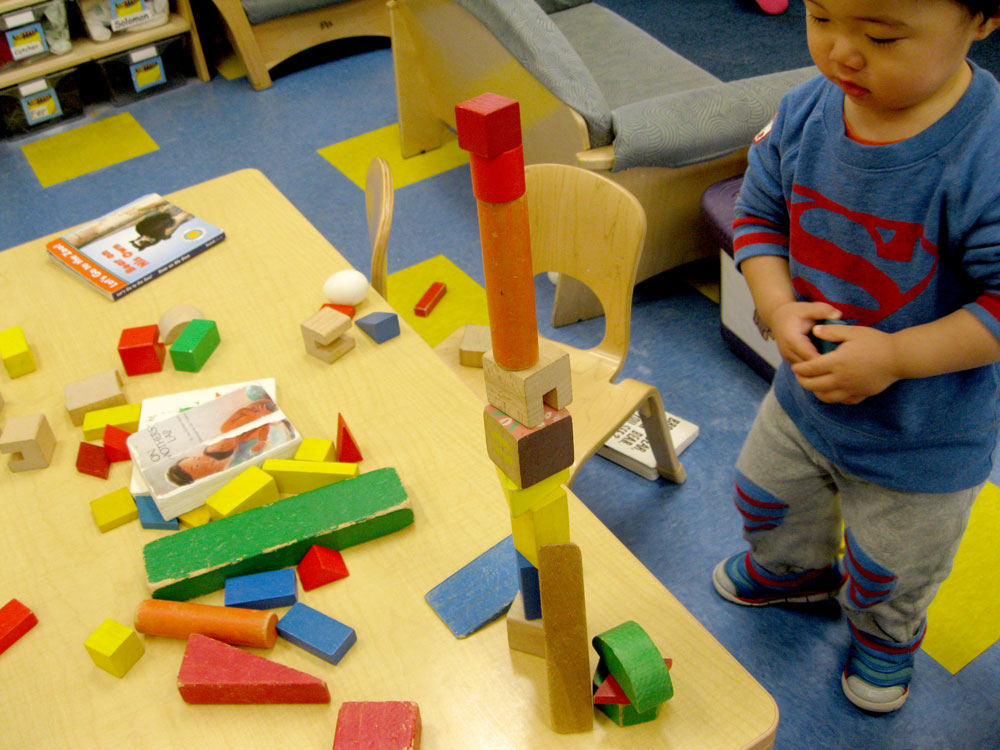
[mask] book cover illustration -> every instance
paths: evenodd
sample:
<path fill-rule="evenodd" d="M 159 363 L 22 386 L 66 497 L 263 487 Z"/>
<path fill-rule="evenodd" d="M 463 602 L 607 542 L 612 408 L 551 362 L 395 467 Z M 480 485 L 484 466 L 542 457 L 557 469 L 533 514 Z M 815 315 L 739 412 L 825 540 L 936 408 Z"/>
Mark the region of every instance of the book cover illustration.
<path fill-rule="evenodd" d="M 597 450 L 597 454 L 622 466 L 650 480 L 656 480 L 659 476 L 656 469 L 655 460 L 638 410 L 621 425 L 607 442 Z M 691 422 L 664 411 L 671 439 L 678 456 L 690 445 L 699 434 L 699 427 Z"/>
<path fill-rule="evenodd" d="M 302 438 L 267 391 L 256 383 L 226 393 L 180 413 L 154 421 L 128 438 L 127 443 L 132 459 L 164 519 L 169 520 L 198 507 L 214 492 L 251 465 L 260 465 L 266 458 L 291 458 Z"/>
<path fill-rule="evenodd" d="M 191 214 L 157 194 L 149 194 L 49 242 L 46 250 L 51 259 L 111 299 L 117 299 L 218 243 L 225 237 L 223 230 Z"/>

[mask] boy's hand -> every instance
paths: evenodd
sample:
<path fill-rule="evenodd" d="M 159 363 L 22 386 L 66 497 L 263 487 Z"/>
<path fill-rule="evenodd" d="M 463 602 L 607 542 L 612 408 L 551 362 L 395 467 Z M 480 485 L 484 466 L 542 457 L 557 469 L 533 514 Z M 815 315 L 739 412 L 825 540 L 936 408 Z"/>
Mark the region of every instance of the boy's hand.
<path fill-rule="evenodd" d="M 816 302 L 799 302 L 795 301 L 782 304 L 771 311 L 770 318 L 771 330 L 779 349 L 781 356 L 792 365 L 810 360 L 820 355 L 809 336 L 818 321 L 828 319 L 840 319 L 841 312 L 828 303 Z"/>
<path fill-rule="evenodd" d="M 792 369 L 802 387 L 814 393 L 819 400 L 829 403 L 858 404 L 866 398 L 881 392 L 899 379 L 896 349 L 891 335 L 870 327 L 837 325 L 815 326 L 813 332 L 818 338 L 840 344 L 834 351 L 799 363 L 793 363 Z"/>

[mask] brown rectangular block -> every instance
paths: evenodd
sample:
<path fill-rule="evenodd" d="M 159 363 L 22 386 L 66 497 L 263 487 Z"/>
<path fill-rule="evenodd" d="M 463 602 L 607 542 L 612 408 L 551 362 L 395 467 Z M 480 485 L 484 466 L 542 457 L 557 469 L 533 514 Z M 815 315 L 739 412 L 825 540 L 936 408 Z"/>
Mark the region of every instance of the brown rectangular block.
<path fill-rule="evenodd" d="M 571 466 L 574 459 L 574 449 L 572 419 L 568 410 L 546 409 L 543 422 L 536 427 L 528 427 L 491 404 L 484 408 L 484 423 L 488 455 L 502 472 L 520 489 L 530 486 Z"/>

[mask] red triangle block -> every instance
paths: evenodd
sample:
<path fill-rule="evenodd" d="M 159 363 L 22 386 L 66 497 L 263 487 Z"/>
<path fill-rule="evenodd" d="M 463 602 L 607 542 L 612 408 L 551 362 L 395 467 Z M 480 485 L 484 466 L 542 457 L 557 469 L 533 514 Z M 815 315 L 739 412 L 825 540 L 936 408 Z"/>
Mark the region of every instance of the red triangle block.
<path fill-rule="evenodd" d="M 356 463 L 363 461 L 363 457 L 345 421 L 340 413 L 338 413 L 338 423 L 336 443 L 337 449 L 337 462 Z"/>
<path fill-rule="evenodd" d="M 594 705 L 629 705 L 630 703 L 623 690 L 613 675 L 609 675 L 606 679 L 594 693 Z M 672 660 L 666 657 L 664 661 L 668 669 L 672 666 Z"/>
<path fill-rule="evenodd" d="M 309 591 L 328 583 L 347 577 L 349 573 L 341 553 L 337 550 L 318 545 L 313 545 L 299 563 L 297 569 L 300 581 L 304 590 Z"/>
<path fill-rule="evenodd" d="M 330 703 L 329 689 L 323 680 L 205 636 L 193 633 L 188 639 L 178 678 L 178 689 L 184 701 L 190 704 L 273 704 Z"/>

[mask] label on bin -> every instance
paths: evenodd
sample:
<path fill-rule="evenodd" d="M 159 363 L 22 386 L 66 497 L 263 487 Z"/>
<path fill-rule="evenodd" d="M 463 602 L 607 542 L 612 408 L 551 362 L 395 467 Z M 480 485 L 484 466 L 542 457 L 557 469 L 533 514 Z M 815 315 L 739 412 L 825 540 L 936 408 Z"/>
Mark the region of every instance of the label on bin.
<path fill-rule="evenodd" d="M 51 87 L 42 91 L 21 98 L 21 105 L 29 125 L 35 125 L 60 116 L 62 112 L 56 92 Z"/>
<path fill-rule="evenodd" d="M 43 53 L 48 52 L 48 46 L 44 36 L 41 24 L 36 22 L 5 32 L 6 38 L 12 57 L 15 61 Z"/>
<path fill-rule="evenodd" d="M 119 31 L 145 24 L 153 18 L 153 11 L 146 6 L 145 0 L 111 0 L 110 5 L 112 14 L 111 23 L 111 31 Z"/>
<path fill-rule="evenodd" d="M 162 84 L 166 82 L 166 77 L 161 57 L 156 56 L 130 65 L 129 68 L 134 89 L 137 93 L 149 88 Z"/>

